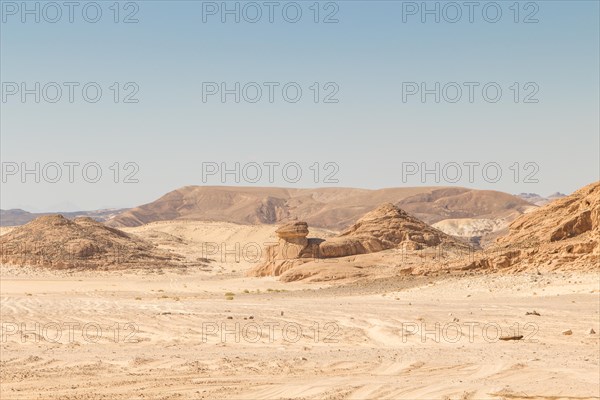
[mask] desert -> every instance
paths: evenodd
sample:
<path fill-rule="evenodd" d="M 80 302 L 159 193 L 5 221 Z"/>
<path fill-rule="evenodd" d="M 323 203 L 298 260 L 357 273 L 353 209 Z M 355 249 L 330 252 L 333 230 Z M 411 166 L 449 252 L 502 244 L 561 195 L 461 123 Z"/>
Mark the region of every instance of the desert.
<path fill-rule="evenodd" d="M 403 200 L 372 206 L 345 229 L 312 226 L 293 215 L 269 224 L 240 222 L 177 218 L 114 228 L 130 216 L 103 223 L 80 217 L 42 216 L 22 226 L 2 227 L 0 241 L 2 247 L 1 292 L 2 328 L 1 397 L 13 399 L 413 399 L 593 399 L 599 397 L 599 253 L 598 222 L 600 183 L 595 183 L 566 196 L 506 219 L 505 233 L 487 248 L 459 235 L 446 234 L 402 209 Z M 472 215 L 463 222 L 472 227 Z M 60 253 L 61 243 L 70 250 Z"/>
<path fill-rule="evenodd" d="M 88 1 L 0 0 L 0 400 L 600 400 L 600 0 L 425 1 L 397 0 L 96 0 Z"/>

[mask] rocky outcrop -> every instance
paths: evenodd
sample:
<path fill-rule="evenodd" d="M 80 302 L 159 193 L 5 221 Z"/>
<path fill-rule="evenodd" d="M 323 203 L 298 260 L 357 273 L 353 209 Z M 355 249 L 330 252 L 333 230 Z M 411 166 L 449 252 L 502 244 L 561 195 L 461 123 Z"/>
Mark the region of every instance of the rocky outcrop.
<path fill-rule="evenodd" d="M 284 225 L 275 231 L 279 239 L 278 244 L 272 246 L 268 248 L 268 260 L 286 260 L 302 258 L 319 257 L 318 250 L 319 239 L 308 239 L 308 226 L 306 222 L 292 222 Z"/>
<path fill-rule="evenodd" d="M 307 222 L 292 222 L 282 226 L 276 230 L 279 242 L 266 248 L 266 255 L 263 263 L 251 271 L 250 275 L 255 276 L 260 276 L 279 275 L 296 265 L 312 258 L 319 258 L 319 244 L 324 240 L 320 239 L 307 238 L 309 232 Z"/>
<path fill-rule="evenodd" d="M 482 257 L 471 264 L 471 268 L 510 268 L 518 271 L 532 269 L 542 270 L 571 269 L 581 269 L 586 270 L 597 269 L 600 264 L 600 181 L 581 189 L 566 197 L 558 199 L 541 208 L 520 217 L 509 226 L 509 233 L 498 239 L 496 245 L 485 251 L 494 255 Z"/>
<path fill-rule="evenodd" d="M 152 244 L 135 236 L 107 226 L 88 217 L 81 217 L 70 221 L 61 215 L 51 215 L 38 218 L 0 237 L 0 263 L 19 266 L 39 266 L 59 269 L 66 268 L 97 269 L 118 269 L 132 267 L 155 267 L 171 266 L 182 257 L 159 250 Z"/>
<path fill-rule="evenodd" d="M 295 222 L 284 225 L 276 231 L 279 238 L 278 243 L 267 248 L 266 256 L 262 264 L 251 270 L 250 275 L 266 276 L 271 275 L 278 276 L 296 266 L 315 259 L 323 259 L 345 257 L 373 253 L 394 248 L 401 248 L 409 250 L 417 250 L 427 247 L 438 246 L 459 247 L 468 248 L 468 245 L 438 230 L 411 216 L 391 203 L 385 203 L 362 217 L 353 225 L 338 236 L 328 240 L 316 239 L 308 239 L 308 226 L 306 222 Z"/>
<path fill-rule="evenodd" d="M 410 243 L 412 247 L 416 248 L 436 246 L 446 241 L 456 243 L 456 240 L 440 231 L 413 217 L 401 209 L 390 203 L 385 203 L 373 211 L 368 213 L 360 219 L 351 227 L 339 235 L 342 238 L 348 237 L 353 238 L 374 238 L 380 242 L 383 247 L 390 248 L 395 247 L 403 243 Z"/>
<path fill-rule="evenodd" d="M 592 216 L 592 210 L 586 210 L 560 225 L 550 235 L 550 241 L 553 242 L 562 240 L 577 236 L 594 229 L 595 225 Z"/>
<path fill-rule="evenodd" d="M 320 254 L 322 258 L 339 257 L 376 252 L 401 246 L 405 249 L 414 250 L 445 244 L 450 245 L 462 245 L 462 243 L 438 230 L 411 216 L 406 212 L 390 203 L 385 203 L 362 217 L 353 225 L 336 238 L 323 242 L 320 246 Z"/>

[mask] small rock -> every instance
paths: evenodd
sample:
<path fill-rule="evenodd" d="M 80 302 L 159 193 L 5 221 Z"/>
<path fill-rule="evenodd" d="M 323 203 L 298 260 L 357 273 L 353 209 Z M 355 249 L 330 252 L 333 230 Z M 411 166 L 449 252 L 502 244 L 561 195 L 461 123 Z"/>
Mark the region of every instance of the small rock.
<path fill-rule="evenodd" d="M 282 312 L 281 310 L 280 315 L 283 316 L 284 314 L 283 310 Z"/>
<path fill-rule="evenodd" d="M 455 317 L 454 319 L 453 317 L 453 322 L 459 322 L 459 319 Z"/>
<path fill-rule="evenodd" d="M 254 316 L 249 316 L 248 318 L 252 320 L 253 318 L 254 320 Z"/>
<path fill-rule="evenodd" d="M 592 327 L 588 332 L 588 334 L 592 334 L 592 335 L 597 333 L 595 331 Z"/>
<path fill-rule="evenodd" d="M 232 316 L 228 316 L 227 319 L 233 319 L 233 317 Z"/>
<path fill-rule="evenodd" d="M 531 315 L 540 316 L 540 315 L 537 311 L 533 310 L 532 312 L 526 312 L 526 315 Z"/>
<path fill-rule="evenodd" d="M 572 330 L 569 329 L 567 330 L 560 332 L 564 335 L 572 335 Z"/>
<path fill-rule="evenodd" d="M 521 340 L 523 337 L 523 335 L 516 335 L 512 336 L 502 336 L 498 339 L 505 341 L 514 340 Z"/>

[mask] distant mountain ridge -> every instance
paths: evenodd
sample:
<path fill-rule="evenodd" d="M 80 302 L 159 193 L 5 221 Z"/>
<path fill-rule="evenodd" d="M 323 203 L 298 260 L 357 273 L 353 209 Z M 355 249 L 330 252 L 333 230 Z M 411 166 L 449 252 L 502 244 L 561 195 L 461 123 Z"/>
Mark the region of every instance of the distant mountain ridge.
<path fill-rule="evenodd" d="M 416 187 L 390 188 L 375 190 L 348 188 L 295 189 L 270 187 L 191 186 L 187 186 L 170 192 L 153 202 L 124 211 L 107 222 L 112 227 L 133 227 L 156 221 L 186 219 L 190 220 L 219 221 L 246 224 L 275 224 L 299 219 L 306 222 L 311 226 L 335 230 L 347 228 L 360 217 L 384 203 L 391 203 L 429 224 L 451 218 L 507 218 L 512 220 L 534 206 L 522 199 L 503 192 L 455 187 Z"/>
<path fill-rule="evenodd" d="M 105 209 L 89 211 L 60 212 L 33 213 L 20 209 L 0 210 L 0 226 L 18 226 L 23 225 L 41 216 L 49 215 L 60 214 L 69 219 L 74 219 L 80 217 L 88 217 L 100 222 L 104 222 L 122 212 L 127 210 L 127 208 L 122 208 L 118 209 Z"/>
<path fill-rule="evenodd" d="M 567 197 L 564 193 L 556 192 L 546 197 L 544 197 L 536 193 L 521 193 L 516 196 L 520 198 L 533 204 L 538 206 L 542 206 L 560 198 Z"/>

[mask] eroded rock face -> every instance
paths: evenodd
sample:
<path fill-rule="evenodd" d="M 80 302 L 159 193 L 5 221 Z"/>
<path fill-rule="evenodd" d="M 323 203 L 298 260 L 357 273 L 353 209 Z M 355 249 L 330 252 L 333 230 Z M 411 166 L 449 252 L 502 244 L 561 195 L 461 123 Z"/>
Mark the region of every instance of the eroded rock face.
<path fill-rule="evenodd" d="M 331 258 L 344 257 L 353 255 L 364 254 L 381 251 L 390 248 L 375 237 L 361 237 L 359 238 L 336 238 L 325 241 L 320 245 L 319 252 L 322 258 Z"/>
<path fill-rule="evenodd" d="M 597 268 L 600 261 L 600 181 L 581 189 L 566 197 L 558 199 L 535 211 L 524 215 L 513 222 L 510 226 L 510 232 L 497 240 L 492 252 L 500 256 L 482 258 L 473 262 L 472 268 L 509 268 L 516 271 L 569 269 L 587 270 Z"/>
<path fill-rule="evenodd" d="M 586 210 L 581 213 L 573 218 L 567 221 L 561 225 L 555 230 L 551 233 L 550 237 L 550 241 L 553 242 L 570 238 L 570 237 L 574 237 L 591 230 L 593 227 L 592 214 L 592 210 Z"/>

